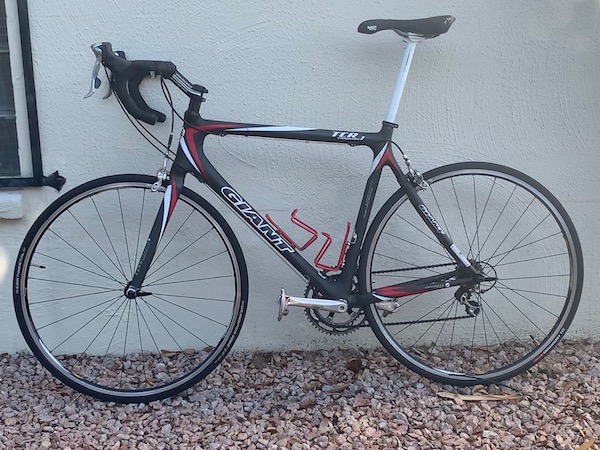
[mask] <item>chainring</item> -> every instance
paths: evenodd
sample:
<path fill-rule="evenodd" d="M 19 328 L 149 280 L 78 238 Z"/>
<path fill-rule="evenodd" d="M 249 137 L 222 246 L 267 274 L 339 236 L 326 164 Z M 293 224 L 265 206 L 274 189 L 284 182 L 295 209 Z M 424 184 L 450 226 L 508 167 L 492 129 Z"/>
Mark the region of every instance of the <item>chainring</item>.
<path fill-rule="evenodd" d="M 362 308 L 350 310 L 344 313 L 338 313 L 308 308 L 305 308 L 305 312 L 312 325 L 316 327 L 319 331 L 332 335 L 341 335 L 350 333 L 361 327 L 365 326 L 366 317 Z M 304 296 L 307 298 L 319 298 L 322 296 L 310 285 L 306 288 Z"/>

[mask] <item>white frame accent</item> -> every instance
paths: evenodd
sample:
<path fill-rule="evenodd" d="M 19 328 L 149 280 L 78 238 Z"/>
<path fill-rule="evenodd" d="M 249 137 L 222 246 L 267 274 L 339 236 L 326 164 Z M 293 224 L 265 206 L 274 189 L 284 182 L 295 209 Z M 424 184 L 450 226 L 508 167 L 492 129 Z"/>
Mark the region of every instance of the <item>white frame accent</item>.
<path fill-rule="evenodd" d="M 404 39 L 407 44 L 404 53 L 397 79 L 385 120 L 386 122 L 395 123 L 395 120 L 406 81 L 411 64 L 416 45 L 418 41 L 409 37 Z"/>

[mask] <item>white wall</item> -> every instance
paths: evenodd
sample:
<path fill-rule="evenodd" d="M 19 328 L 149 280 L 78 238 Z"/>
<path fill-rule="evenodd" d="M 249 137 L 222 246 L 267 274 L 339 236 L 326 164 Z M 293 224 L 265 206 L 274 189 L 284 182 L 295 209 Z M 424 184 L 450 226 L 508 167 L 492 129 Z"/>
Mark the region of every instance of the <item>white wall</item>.
<path fill-rule="evenodd" d="M 84 101 L 82 96 L 87 92 L 93 59 L 89 44 L 109 40 L 131 58 L 173 60 L 187 77 L 206 86 L 210 92 L 202 111 L 206 118 L 274 124 L 376 131 L 383 118 L 401 54 L 401 40 L 390 31 L 368 36 L 355 32 L 360 21 L 373 18 L 415 18 L 443 14 L 454 14 L 458 19 L 447 34 L 418 46 L 399 115 L 396 138 L 421 171 L 458 160 L 489 160 L 512 166 L 532 175 L 549 188 L 567 208 L 579 232 L 585 256 L 586 274 L 582 303 L 569 335 L 600 337 L 594 318 L 600 315 L 599 291 L 600 245 L 594 234 L 600 229 L 599 205 L 600 82 L 600 17 L 597 0 L 480 2 L 475 0 L 400 2 L 396 0 L 316 2 L 222 1 L 64 1 L 58 2 L 30 1 L 30 20 L 44 167 L 47 174 L 57 169 L 67 178 L 65 190 L 98 176 L 121 172 L 155 172 L 162 160 L 128 124 L 114 99 L 102 101 L 100 95 Z M 369 149 L 237 138 L 209 140 L 209 154 L 225 176 L 258 209 L 283 220 L 296 206 L 309 223 L 338 236 L 343 233 L 346 221 L 353 221 L 371 160 Z M 278 324 L 274 299 L 283 285 L 290 294 L 301 295 L 304 283 L 249 230 L 234 218 L 249 266 L 251 292 L 249 314 L 236 348 L 301 348 L 371 342 L 368 332 L 332 341 L 312 328 L 298 309 Z M 58 194 L 48 187 L 23 190 L 24 219 L 0 222 L 0 352 L 25 349 L 12 309 L 11 277 L 15 254 L 31 222 Z M 157 85 L 146 92 L 151 105 L 166 110 Z M 167 136 L 167 126 L 154 127 L 159 136 Z M 326 211 L 322 217 L 311 208 Z"/>

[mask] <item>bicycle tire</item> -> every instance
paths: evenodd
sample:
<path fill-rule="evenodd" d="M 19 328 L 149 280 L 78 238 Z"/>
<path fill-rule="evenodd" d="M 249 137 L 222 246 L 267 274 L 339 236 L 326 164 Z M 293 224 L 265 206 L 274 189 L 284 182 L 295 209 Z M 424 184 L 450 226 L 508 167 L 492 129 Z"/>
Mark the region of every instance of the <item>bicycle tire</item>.
<path fill-rule="evenodd" d="M 458 287 L 436 290 L 398 298 L 399 308 L 389 315 L 372 304 L 364 310 L 374 334 L 393 357 L 418 374 L 438 382 L 461 386 L 496 383 L 526 371 L 551 351 L 564 335 L 576 312 L 583 284 L 583 257 L 577 233 L 566 211 L 549 191 L 530 177 L 513 169 L 491 163 L 465 162 L 436 168 L 423 175 L 430 187 L 419 193 L 431 213 L 472 263 L 478 263 L 487 274 L 498 279 L 494 282 L 482 283 L 468 301 L 474 300 L 470 306 L 459 302 L 455 295 Z M 369 293 L 378 287 L 455 270 L 456 264 L 423 223 L 403 191 L 399 190 L 388 199 L 373 220 L 366 237 L 360 264 L 360 290 Z"/>
<path fill-rule="evenodd" d="M 188 389 L 213 371 L 230 350 L 239 334 L 247 308 L 248 284 L 246 264 L 239 244 L 227 222 L 207 201 L 188 188 L 184 189 L 160 243 L 142 289 L 151 294 L 128 301 L 123 292 L 134 271 L 163 197 L 164 187 L 153 193 L 154 176 L 127 174 L 104 177 L 80 185 L 54 201 L 37 219 L 26 236 L 18 255 L 13 284 L 14 306 L 20 328 L 32 352 L 50 373 L 79 392 L 107 401 L 122 403 L 144 403 L 169 397 Z"/>

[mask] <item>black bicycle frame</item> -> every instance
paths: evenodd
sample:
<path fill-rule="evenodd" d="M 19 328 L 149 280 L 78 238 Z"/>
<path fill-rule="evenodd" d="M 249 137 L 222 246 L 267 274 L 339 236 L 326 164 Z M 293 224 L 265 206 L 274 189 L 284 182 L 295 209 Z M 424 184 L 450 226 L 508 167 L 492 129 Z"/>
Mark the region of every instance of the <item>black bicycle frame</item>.
<path fill-rule="evenodd" d="M 133 297 L 139 292 L 157 247 L 172 214 L 184 184 L 185 176 L 190 173 L 213 190 L 273 248 L 307 279 L 324 298 L 348 300 L 349 306 L 363 306 L 369 303 L 391 299 L 426 291 L 473 283 L 477 272 L 453 243 L 420 198 L 414 185 L 401 170 L 393 154 L 391 140 L 395 124 L 384 122 L 380 131 L 375 133 L 265 125 L 205 120 L 198 114 L 199 104 L 193 100 L 185 116 L 186 124 L 170 173 L 170 181 L 166 188 L 164 198 L 133 279 L 129 284 L 127 293 Z M 354 235 L 350 240 L 341 272 L 334 277 L 326 277 L 316 269 L 258 212 L 224 179 L 207 158 L 204 151 L 204 140 L 209 135 L 236 135 L 309 141 L 339 143 L 355 146 L 367 146 L 373 151 L 374 157 L 354 228 Z M 363 242 L 382 170 L 386 166 L 390 167 L 403 190 L 425 223 L 443 246 L 456 259 L 457 269 L 443 274 L 376 289 L 372 294 L 351 295 Z"/>

